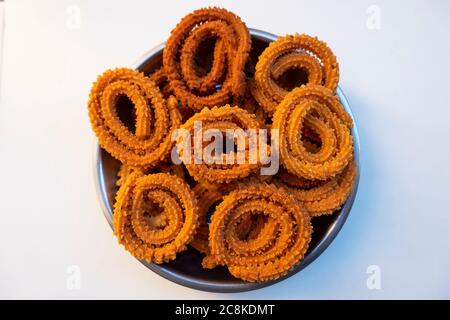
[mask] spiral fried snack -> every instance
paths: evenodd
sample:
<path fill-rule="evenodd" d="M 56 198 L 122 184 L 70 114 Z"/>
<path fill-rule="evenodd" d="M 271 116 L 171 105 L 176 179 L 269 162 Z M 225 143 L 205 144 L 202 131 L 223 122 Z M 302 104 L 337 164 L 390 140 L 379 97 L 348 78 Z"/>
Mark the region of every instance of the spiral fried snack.
<path fill-rule="evenodd" d="M 210 255 L 203 260 L 204 267 L 212 268 L 218 265 L 226 265 L 233 276 L 250 282 L 271 280 L 283 276 L 301 260 L 306 252 L 311 238 L 312 229 L 308 213 L 298 201 L 283 189 L 270 184 L 254 184 L 232 192 L 224 198 L 222 203 L 217 207 L 210 225 Z M 241 222 L 249 217 L 255 215 L 263 217 L 260 227 L 255 230 L 254 234 L 246 239 L 240 238 L 241 231 Z"/>
<path fill-rule="evenodd" d="M 114 211 L 114 232 L 119 242 L 134 256 L 149 262 L 160 263 L 175 259 L 177 253 L 183 251 L 194 235 L 198 224 L 198 211 L 197 202 L 194 194 L 187 184 L 180 178 L 164 173 L 145 175 L 139 172 L 132 172 L 118 191 Z"/>
<path fill-rule="evenodd" d="M 329 47 L 323 42 L 314 37 L 304 34 L 296 34 L 278 38 L 268 46 L 261 55 L 256 66 L 256 71 L 254 80 L 251 84 L 251 90 L 256 99 L 269 114 L 273 114 L 277 106 L 289 91 L 276 82 L 285 72 L 291 69 L 302 69 L 307 75 L 307 84 L 322 85 L 334 92 L 339 80 L 339 67 L 335 56 Z"/>
<path fill-rule="evenodd" d="M 190 245 L 200 252 L 205 254 L 209 254 L 209 233 L 208 214 L 210 213 L 214 206 L 221 202 L 224 197 L 232 191 L 247 184 L 261 182 L 261 179 L 250 176 L 250 177 L 237 181 L 226 184 L 214 184 L 207 182 L 201 182 L 197 183 L 193 190 L 197 197 L 199 205 L 199 219 L 200 223 L 194 238 L 191 242 Z M 239 234 L 243 237 L 251 237 L 261 226 L 261 219 L 255 220 L 248 216 L 240 225 Z"/>
<path fill-rule="evenodd" d="M 247 28 L 238 16 L 224 9 L 218 8 L 207 8 L 197 10 L 183 18 L 171 33 L 163 52 L 163 65 L 168 77 L 170 85 L 173 89 L 177 98 L 181 100 L 182 104 L 199 111 L 204 107 L 211 107 L 226 104 L 230 99 L 242 96 L 245 89 L 245 79 L 244 68 L 247 61 L 251 45 L 251 39 Z M 197 64 L 197 53 L 202 44 L 208 39 L 215 39 L 212 65 L 209 71 L 205 71 L 203 67 Z"/>
<path fill-rule="evenodd" d="M 199 155 L 202 158 L 206 150 L 205 145 L 200 145 L 200 151 L 196 152 L 199 143 L 194 139 L 211 129 L 226 135 L 228 130 L 244 132 L 248 129 L 254 129 L 255 135 L 252 140 L 258 142 L 260 123 L 256 120 L 255 116 L 238 107 L 232 107 L 228 105 L 221 107 L 215 107 L 211 109 L 206 108 L 189 119 L 186 123 L 181 126 L 181 129 L 190 134 L 187 137 L 182 135 L 177 138 L 177 147 L 181 158 L 190 174 L 197 181 L 206 181 L 212 183 L 223 183 L 247 177 L 261 167 L 262 161 L 260 149 L 265 147 L 268 154 L 270 152 L 268 145 L 260 142 L 256 145 L 251 144 L 249 137 L 243 137 L 241 141 L 245 143 L 245 148 L 241 150 L 215 155 L 214 161 L 208 161 L 208 159 L 198 159 Z M 202 132 L 199 133 L 195 131 L 197 122 L 202 124 Z M 186 139 L 190 139 L 189 145 L 194 146 L 185 150 Z M 231 164 L 227 159 L 235 159 Z M 203 160 L 199 162 L 196 160 Z"/>
<path fill-rule="evenodd" d="M 296 199 L 302 203 L 309 213 L 311 217 L 316 217 L 331 214 L 338 209 L 344 204 L 351 192 L 355 182 L 357 173 L 355 162 L 351 161 L 344 170 L 343 172 L 332 178 L 324 181 L 316 180 L 315 181 L 302 179 L 303 181 L 299 180 L 296 176 L 285 173 L 277 178 L 274 183 L 279 186 L 285 187 Z"/>
<path fill-rule="evenodd" d="M 134 70 L 123 68 L 109 70 L 98 77 L 91 90 L 88 105 L 89 115 L 92 127 L 99 140 L 100 145 L 114 157 L 122 162 L 132 166 L 139 166 L 152 167 L 167 156 L 173 145 L 171 138 L 172 131 L 179 127 L 181 121 L 176 99 L 172 97 L 165 101 L 156 85 L 142 74 Z M 119 96 L 127 96 L 134 105 L 136 114 L 135 133 L 131 132 L 120 119 L 116 109 Z"/>
<path fill-rule="evenodd" d="M 349 127 L 353 122 L 337 99 L 330 91 L 322 87 L 314 86 L 304 86 L 295 89 L 285 97 L 278 107 L 273 118 L 273 128 L 279 129 L 279 147 L 281 164 L 291 173 L 303 178 L 312 179 L 326 180 L 340 173 L 347 165 L 353 157 L 353 141 Z M 317 152 L 311 152 L 311 145 L 305 146 L 303 139 L 303 127 L 307 127 L 316 133 L 320 139 L 321 145 Z"/>

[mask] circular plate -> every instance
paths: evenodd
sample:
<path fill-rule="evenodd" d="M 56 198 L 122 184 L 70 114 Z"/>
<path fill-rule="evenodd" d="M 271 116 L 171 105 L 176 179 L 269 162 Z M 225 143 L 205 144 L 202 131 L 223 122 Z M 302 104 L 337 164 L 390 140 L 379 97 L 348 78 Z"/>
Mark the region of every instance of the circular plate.
<path fill-rule="evenodd" d="M 351 194 L 342 208 L 333 214 L 312 219 L 312 224 L 314 230 L 308 251 L 303 260 L 290 272 L 285 276 L 272 281 L 257 283 L 251 283 L 243 281 L 232 276 L 225 267 L 217 267 L 213 269 L 203 269 L 201 265 L 203 255 L 190 247 L 185 251 L 178 254 L 175 260 L 161 265 L 140 261 L 147 267 L 164 278 L 184 286 L 204 291 L 217 292 L 239 292 L 252 290 L 268 286 L 285 279 L 300 271 L 311 263 L 329 246 L 341 229 L 349 214 L 356 195 L 359 179 L 359 140 L 356 123 L 352 130 L 354 141 L 355 160 L 357 165 L 357 175 L 354 187 Z M 117 190 L 116 183 L 120 162 L 112 157 L 96 143 L 95 148 L 95 178 L 97 191 L 103 212 L 109 224 L 113 226 L 112 220 L 114 200 Z M 252 49 L 250 61 L 248 65 L 249 72 L 253 72 L 257 59 L 268 43 L 277 39 L 275 35 L 258 30 L 250 29 L 252 40 Z M 135 64 L 135 68 L 148 74 L 161 67 L 163 43 L 147 53 Z M 349 104 L 341 89 L 337 87 L 337 94 L 346 111 L 353 117 Z"/>

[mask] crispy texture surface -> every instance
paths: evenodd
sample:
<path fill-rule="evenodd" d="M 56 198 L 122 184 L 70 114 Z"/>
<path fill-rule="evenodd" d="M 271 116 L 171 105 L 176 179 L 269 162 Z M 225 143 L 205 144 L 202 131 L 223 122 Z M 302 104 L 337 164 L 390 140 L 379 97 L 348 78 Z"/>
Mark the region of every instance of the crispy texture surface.
<path fill-rule="evenodd" d="M 172 99 L 165 100 L 154 83 L 138 71 L 125 68 L 109 70 L 99 76 L 93 85 L 89 96 L 88 109 L 92 128 L 98 138 L 100 145 L 113 156 L 122 162 L 134 166 L 144 166 L 151 167 L 156 165 L 167 156 L 173 145 L 171 134 L 181 123 L 181 118 L 178 109 L 176 100 Z M 134 105 L 136 121 L 135 126 L 135 132 L 131 132 L 119 118 L 117 110 L 117 101 L 120 96 L 127 96 Z"/>
<path fill-rule="evenodd" d="M 287 35 L 279 38 L 268 46 L 261 55 L 256 66 L 256 71 L 253 84 L 251 88 L 256 99 L 268 114 L 273 114 L 278 105 L 289 91 L 280 86 L 277 81 L 288 69 L 301 69 L 306 72 L 307 78 L 306 84 L 313 84 L 323 86 L 335 92 L 339 78 L 339 68 L 335 55 L 325 43 L 317 38 L 304 34 L 297 34 L 293 35 Z"/>
<path fill-rule="evenodd" d="M 171 87 L 182 103 L 198 112 L 205 107 L 211 107 L 223 105 L 230 102 L 231 98 L 239 98 L 244 94 L 245 78 L 244 68 L 251 48 L 251 39 L 248 29 L 238 16 L 224 9 L 212 7 L 214 8 L 199 9 L 184 17 L 172 31 L 164 49 L 163 58 L 163 65 Z M 202 70 L 197 64 L 195 58 L 199 48 L 205 40 L 216 39 L 214 49 L 212 66 L 209 71 Z M 220 85 L 220 89 L 216 88 Z"/>
<path fill-rule="evenodd" d="M 187 245 L 192 239 L 197 229 L 199 216 L 196 197 L 190 188 L 181 178 L 168 174 L 163 173 L 144 175 L 140 172 L 133 172 L 127 178 L 118 191 L 114 208 L 114 232 L 119 242 L 134 256 L 149 262 L 160 263 L 175 259 L 177 253 L 186 249 Z"/>
<path fill-rule="evenodd" d="M 258 157 L 259 155 L 259 148 L 266 148 L 266 145 L 259 145 L 258 148 L 252 149 L 248 148 L 248 144 L 246 141 L 246 151 L 241 153 L 246 157 L 244 163 L 237 163 L 238 155 L 235 151 L 231 151 L 231 153 L 218 155 L 218 157 L 223 157 L 222 164 L 217 164 L 217 162 L 210 164 L 204 162 L 200 163 L 196 163 L 198 157 L 195 153 L 195 145 L 194 136 L 195 124 L 201 122 L 203 130 L 214 129 L 226 134 L 226 129 L 240 129 L 244 130 L 251 129 L 259 129 L 261 125 L 252 114 L 241 108 L 226 105 L 222 107 L 215 107 L 211 109 L 204 108 L 201 112 L 197 113 L 181 126 L 181 129 L 185 130 L 190 133 L 190 138 L 191 154 L 186 155 L 183 147 L 186 142 L 185 137 L 180 136 L 177 141 L 180 156 L 183 160 L 187 169 L 192 177 L 198 181 L 207 181 L 211 183 L 226 183 L 235 180 L 247 177 L 261 167 L 261 162 L 259 158 L 253 163 L 249 160 L 251 156 Z M 226 157 L 231 155 L 236 160 L 232 163 L 227 163 Z M 255 132 L 258 136 L 258 131 Z"/>
<path fill-rule="evenodd" d="M 308 248 L 311 237 L 312 229 L 308 212 L 295 198 L 283 189 L 269 184 L 263 183 L 259 184 L 251 184 L 230 193 L 217 208 L 210 225 L 210 254 L 203 260 L 203 265 L 208 268 L 218 265 L 226 265 L 231 273 L 237 277 L 251 282 L 272 280 L 284 275 L 301 261 Z M 259 216 L 263 218 L 256 229 L 253 235 L 247 238 L 243 237 L 242 228 L 246 228 L 247 220 L 254 215 Z"/>
<path fill-rule="evenodd" d="M 281 163 L 289 172 L 303 178 L 312 179 L 326 180 L 337 175 L 346 167 L 353 157 L 353 141 L 349 127 L 352 125 L 352 120 L 344 110 L 338 99 L 327 89 L 319 86 L 303 86 L 293 90 L 283 99 L 273 117 L 273 128 L 279 129 L 279 146 Z M 302 140 L 302 126 L 310 127 L 320 138 L 321 146 L 317 152 L 311 152 Z"/>

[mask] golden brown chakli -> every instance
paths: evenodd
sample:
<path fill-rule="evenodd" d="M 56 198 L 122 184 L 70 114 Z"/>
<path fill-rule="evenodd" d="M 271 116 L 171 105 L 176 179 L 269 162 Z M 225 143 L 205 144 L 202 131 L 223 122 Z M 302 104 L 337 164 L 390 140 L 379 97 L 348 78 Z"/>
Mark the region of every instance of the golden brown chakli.
<path fill-rule="evenodd" d="M 334 92 L 337 86 L 339 79 L 339 70 L 337 61 L 335 56 L 331 50 L 323 41 L 305 34 L 295 34 L 279 38 L 268 46 L 261 55 L 256 66 L 255 80 L 251 82 L 251 89 L 254 96 L 268 114 L 272 114 L 276 109 L 278 105 L 289 91 L 284 88 L 277 83 L 277 79 L 289 69 L 303 69 L 308 75 L 307 84 L 312 84 L 324 86 Z"/>
<path fill-rule="evenodd" d="M 92 127 L 98 138 L 100 145 L 114 157 L 127 164 L 137 166 L 154 166 L 165 157 L 172 147 L 171 134 L 181 123 L 181 117 L 178 110 L 178 104 L 175 98 L 164 99 L 157 86 L 140 72 L 124 68 L 107 71 L 98 77 L 91 90 L 88 107 Z M 120 119 L 116 109 L 119 96 L 127 96 L 134 105 L 136 117 L 135 132 L 131 132 Z"/>
<path fill-rule="evenodd" d="M 240 97 L 244 94 L 245 80 L 244 68 L 247 61 L 251 46 L 251 39 L 248 29 L 238 16 L 224 9 L 214 8 L 197 10 L 183 18 L 172 31 L 164 49 L 163 58 L 163 65 L 171 86 L 182 103 L 199 112 L 204 107 L 211 107 L 223 105 L 229 102 L 232 97 Z M 202 70 L 196 63 L 196 55 L 200 47 L 205 40 L 212 37 L 216 39 L 214 48 L 212 65 L 209 71 Z"/>

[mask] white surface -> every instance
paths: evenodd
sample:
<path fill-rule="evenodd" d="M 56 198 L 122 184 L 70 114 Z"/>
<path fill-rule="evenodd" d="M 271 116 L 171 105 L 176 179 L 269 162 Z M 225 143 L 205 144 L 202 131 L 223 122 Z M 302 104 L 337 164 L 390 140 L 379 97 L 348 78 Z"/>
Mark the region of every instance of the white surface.
<path fill-rule="evenodd" d="M 91 131 L 86 108 L 86 102 L 91 83 L 106 68 L 129 65 L 146 51 L 164 40 L 180 18 L 193 9 L 215 3 L 199 1 L 13 1 L 7 0 L 0 131 L 0 215 L 0 298 L 435 298 L 450 298 L 450 216 L 449 207 L 450 155 L 449 58 L 450 1 L 275 1 L 222 1 L 217 3 L 234 11 L 250 26 L 280 34 L 306 32 L 327 41 L 337 55 L 341 66 L 341 85 L 349 100 L 358 123 L 361 140 L 362 177 L 354 209 L 342 231 L 327 251 L 308 268 L 288 280 L 265 289 L 241 294 L 211 294 L 188 289 L 167 281 L 148 270 L 119 246 L 101 212 L 94 188 L 92 162 L 94 137 Z M 381 290 L 369 290 L 366 285 L 368 265 L 378 265 L 381 270 Z M 368 29 L 366 8 L 375 3 L 381 11 L 381 29 Z M 81 286 L 79 290 L 67 289 L 67 268 L 72 265 L 80 266 Z M 79 28 L 73 14 L 80 10 Z"/>
<path fill-rule="evenodd" d="M 0 2 L 0 98 L 1 96 L 1 77 L 2 63 L 1 65 L 3 58 L 2 59 L 3 54 L 3 46 L 4 28 L 4 9 L 5 5 L 4 2 Z"/>

